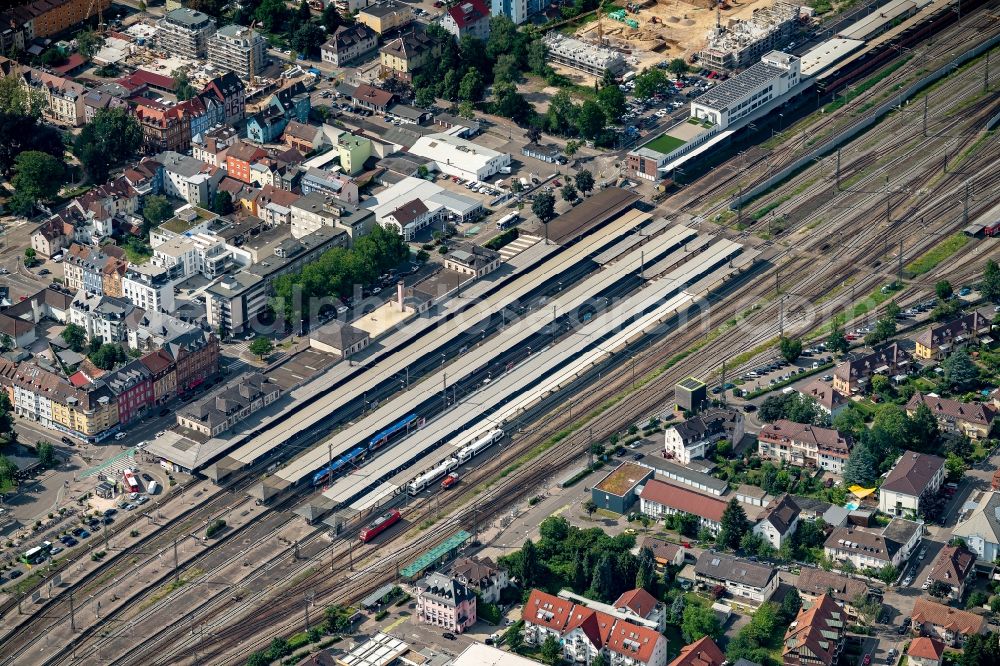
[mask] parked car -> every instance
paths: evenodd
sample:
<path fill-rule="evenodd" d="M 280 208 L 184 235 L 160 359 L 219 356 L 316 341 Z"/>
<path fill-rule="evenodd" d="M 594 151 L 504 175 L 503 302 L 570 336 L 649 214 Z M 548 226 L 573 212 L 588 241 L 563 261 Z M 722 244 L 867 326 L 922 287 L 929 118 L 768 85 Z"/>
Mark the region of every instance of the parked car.
<path fill-rule="evenodd" d="M 15 579 L 19 577 L 24 573 L 18 569 L 15 569 L 8 573 L 8 577 L 11 579 Z"/>
<path fill-rule="evenodd" d="M 141 473 L 141 477 L 144 481 L 149 482 L 153 481 L 153 477 L 146 473 Z"/>
<path fill-rule="evenodd" d="M 456 636 L 453 633 L 449 632 L 444 632 L 442 635 L 443 638 L 450 640 L 456 640 Z"/>
<path fill-rule="evenodd" d="M 116 433 L 114 437 L 115 441 L 119 441 L 127 437 L 127 433 L 125 432 L 119 431 L 121 432 Z"/>

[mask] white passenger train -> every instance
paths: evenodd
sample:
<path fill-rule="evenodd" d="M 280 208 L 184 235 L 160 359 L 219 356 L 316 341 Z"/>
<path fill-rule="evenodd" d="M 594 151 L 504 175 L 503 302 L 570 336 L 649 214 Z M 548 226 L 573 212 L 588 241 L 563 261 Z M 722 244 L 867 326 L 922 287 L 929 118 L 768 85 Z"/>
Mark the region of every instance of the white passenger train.
<path fill-rule="evenodd" d="M 467 462 L 484 450 L 504 437 L 504 431 L 500 429 L 495 429 L 475 438 L 469 443 L 464 446 L 454 455 L 448 457 L 429 469 L 424 471 L 409 482 L 406 487 L 409 494 L 415 496 L 440 478 L 456 469 L 458 465 Z"/>

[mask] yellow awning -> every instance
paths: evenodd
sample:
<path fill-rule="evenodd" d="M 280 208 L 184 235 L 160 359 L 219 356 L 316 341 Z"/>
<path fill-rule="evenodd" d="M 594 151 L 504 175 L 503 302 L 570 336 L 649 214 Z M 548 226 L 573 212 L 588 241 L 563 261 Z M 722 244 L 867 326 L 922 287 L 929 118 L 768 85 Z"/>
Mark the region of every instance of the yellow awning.
<path fill-rule="evenodd" d="M 872 494 L 876 491 L 876 488 L 864 488 L 858 485 L 854 485 L 849 488 L 849 491 L 859 499 L 863 499 L 868 496 Z"/>

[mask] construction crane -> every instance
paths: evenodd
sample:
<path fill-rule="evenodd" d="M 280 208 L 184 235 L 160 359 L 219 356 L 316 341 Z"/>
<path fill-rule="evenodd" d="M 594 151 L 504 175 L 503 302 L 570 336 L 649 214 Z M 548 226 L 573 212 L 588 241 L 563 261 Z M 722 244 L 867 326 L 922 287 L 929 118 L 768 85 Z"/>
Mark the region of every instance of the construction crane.
<path fill-rule="evenodd" d="M 88 20 L 93 16 L 94 12 L 95 4 L 97 5 L 97 11 L 99 20 L 98 25 L 98 34 L 104 34 L 103 9 L 103 0 L 91 0 L 85 19 Z"/>
<path fill-rule="evenodd" d="M 604 46 L 603 27 L 603 21 L 605 2 L 607 0 L 601 0 L 598 10 L 598 46 L 602 47 Z"/>
<path fill-rule="evenodd" d="M 250 44 L 249 63 L 249 78 L 250 88 L 253 89 L 256 84 L 255 57 L 254 28 L 260 23 L 256 20 L 251 22 L 249 29 L 249 40 Z"/>

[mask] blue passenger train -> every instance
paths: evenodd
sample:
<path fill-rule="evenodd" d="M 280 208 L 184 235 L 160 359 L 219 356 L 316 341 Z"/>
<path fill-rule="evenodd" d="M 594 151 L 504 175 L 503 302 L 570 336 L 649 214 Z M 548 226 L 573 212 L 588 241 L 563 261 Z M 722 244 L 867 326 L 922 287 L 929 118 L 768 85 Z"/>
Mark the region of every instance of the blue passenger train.
<path fill-rule="evenodd" d="M 408 433 L 410 428 L 419 417 L 415 414 L 411 414 L 396 423 L 373 436 L 366 445 L 359 445 L 334 459 L 314 474 L 312 481 L 313 486 L 325 483 L 361 461 L 371 452 L 385 445 L 402 434 Z"/>

